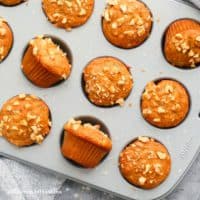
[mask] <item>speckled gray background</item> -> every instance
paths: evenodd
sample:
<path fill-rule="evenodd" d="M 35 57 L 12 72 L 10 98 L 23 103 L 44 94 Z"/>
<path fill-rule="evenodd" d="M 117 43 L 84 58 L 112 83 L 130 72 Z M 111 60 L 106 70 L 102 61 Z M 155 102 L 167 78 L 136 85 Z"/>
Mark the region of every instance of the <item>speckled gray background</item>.
<path fill-rule="evenodd" d="M 64 180 L 63 178 L 51 173 L 43 172 L 27 166 L 5 158 L 0 158 L 0 200 L 122 200 L 122 199 L 112 195 L 90 188 L 78 183 L 68 180 Z M 199 191 L 200 183 L 200 154 L 187 174 L 181 182 L 173 192 L 167 197 L 163 200 L 200 200 L 200 189 Z M 49 192 L 50 190 L 52 193 L 45 194 L 45 192 Z"/>

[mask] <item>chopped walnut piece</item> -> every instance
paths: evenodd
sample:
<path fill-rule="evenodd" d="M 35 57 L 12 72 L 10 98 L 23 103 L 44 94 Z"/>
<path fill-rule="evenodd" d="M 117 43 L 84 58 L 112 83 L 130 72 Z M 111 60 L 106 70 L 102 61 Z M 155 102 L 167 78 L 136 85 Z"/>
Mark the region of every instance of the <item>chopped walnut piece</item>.
<path fill-rule="evenodd" d="M 166 153 L 164 153 L 159 151 L 155 152 L 157 153 L 158 157 L 162 160 L 166 159 L 167 156 Z"/>
<path fill-rule="evenodd" d="M 138 140 L 144 143 L 148 142 L 149 140 L 149 138 L 148 137 L 140 136 L 139 135 Z"/>
<path fill-rule="evenodd" d="M 108 0 L 106 1 L 108 5 L 113 5 L 114 6 L 119 4 L 118 0 Z"/>
<path fill-rule="evenodd" d="M 110 21 L 111 20 L 109 14 L 108 10 L 105 10 L 104 13 L 104 15 L 103 15 L 106 21 Z"/>
<path fill-rule="evenodd" d="M 51 127 L 52 126 L 52 122 L 50 121 L 48 121 L 48 125 Z"/>
<path fill-rule="evenodd" d="M 33 49 L 33 55 L 37 55 L 38 51 L 38 49 L 39 48 L 35 47 Z"/>
<path fill-rule="evenodd" d="M 161 165 L 158 163 L 156 164 L 154 164 L 155 172 L 160 175 L 162 175 L 161 169 Z"/>
<path fill-rule="evenodd" d="M 45 138 L 41 135 L 37 135 L 36 137 L 35 135 L 35 139 L 38 144 L 41 144 L 44 139 Z"/>
<path fill-rule="evenodd" d="M 144 170 L 143 174 L 147 174 L 151 168 L 151 165 L 150 164 L 146 164 L 145 167 L 145 172 Z"/>
<path fill-rule="evenodd" d="M 28 122 L 25 120 L 21 120 L 20 123 L 20 125 L 24 126 L 28 126 Z"/>
<path fill-rule="evenodd" d="M 163 107 L 159 106 L 161 107 L 158 107 L 158 113 L 165 113 L 166 111 Z"/>
<path fill-rule="evenodd" d="M 144 177 L 140 177 L 139 179 L 139 183 L 142 185 L 144 185 L 145 181 L 146 183 L 146 178 Z"/>
<path fill-rule="evenodd" d="M 124 99 L 122 98 L 119 99 L 115 102 L 121 106 L 125 105 L 124 104 Z"/>
<path fill-rule="evenodd" d="M 145 108 L 147 109 L 143 109 L 142 113 L 145 115 L 147 114 L 151 114 L 152 112 L 153 111 L 149 108 Z"/>
<path fill-rule="evenodd" d="M 26 96 L 26 94 L 20 94 L 18 95 L 20 99 L 24 99 Z"/>
<path fill-rule="evenodd" d="M 12 110 L 12 106 L 8 105 L 10 106 L 7 106 L 7 111 L 11 111 Z"/>
<path fill-rule="evenodd" d="M 179 40 L 179 39 L 183 39 L 183 35 L 181 33 L 177 33 L 175 36 L 175 38 Z"/>
<path fill-rule="evenodd" d="M 1 36 L 5 36 L 7 31 L 6 30 L 5 28 L 1 27 L 0 30 L 0 34 Z"/>
<path fill-rule="evenodd" d="M 196 41 L 200 42 L 200 35 L 196 37 Z"/>
<path fill-rule="evenodd" d="M 120 4 L 120 8 L 123 13 L 126 13 L 127 11 L 127 6 L 122 4 L 121 6 Z"/>
<path fill-rule="evenodd" d="M 156 122 L 160 122 L 162 120 L 159 118 L 154 118 L 153 121 Z"/>
<path fill-rule="evenodd" d="M 19 101 L 16 101 L 12 104 L 15 106 L 16 106 L 20 105 Z"/>

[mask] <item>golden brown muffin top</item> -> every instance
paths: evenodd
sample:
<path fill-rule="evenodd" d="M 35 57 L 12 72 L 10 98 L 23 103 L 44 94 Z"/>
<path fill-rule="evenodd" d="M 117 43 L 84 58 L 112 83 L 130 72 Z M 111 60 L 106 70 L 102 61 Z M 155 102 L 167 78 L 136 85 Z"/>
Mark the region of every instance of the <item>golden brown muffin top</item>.
<path fill-rule="evenodd" d="M 16 5 L 26 0 L 0 0 L 0 4 L 7 5 L 9 6 Z"/>
<path fill-rule="evenodd" d="M 149 35 L 151 30 L 152 24 L 152 17 L 150 12 L 148 8 L 141 2 L 137 0 L 109 0 L 103 14 L 103 31 L 107 39 L 113 44 L 120 47 L 125 48 L 132 48 L 137 46 L 143 42 Z"/>
<path fill-rule="evenodd" d="M 13 42 L 13 36 L 11 28 L 9 26 L 5 20 L 6 19 L 0 18 L 0 61 L 2 61 L 8 54 L 12 46 Z"/>
<path fill-rule="evenodd" d="M 165 55 L 168 61 L 172 64 L 179 67 L 196 67 L 197 64 L 200 64 L 200 23 L 198 23 L 192 20 L 186 19 L 182 19 L 184 20 L 179 20 L 170 25 L 166 33 L 165 44 Z"/>
<path fill-rule="evenodd" d="M 84 70 L 83 74 L 85 83 L 85 90 L 88 95 L 88 97 L 90 101 L 97 105 L 102 106 L 110 106 L 115 104 L 119 104 L 123 106 L 124 100 L 129 94 L 132 88 L 133 84 L 133 82 L 131 74 L 129 71 L 127 66 L 119 60 L 115 58 L 111 57 L 101 57 L 93 60 L 88 64 Z"/>
<path fill-rule="evenodd" d="M 142 113 L 145 119 L 150 123 L 158 127 L 163 128 L 168 128 L 177 126 L 178 124 L 184 120 L 189 110 L 190 103 L 189 96 L 186 90 L 181 84 L 176 81 L 170 80 L 162 80 L 157 83 L 157 84 L 153 82 L 148 83 L 143 94 L 142 95 L 142 100 L 141 105 Z"/>
<path fill-rule="evenodd" d="M 43 101 L 37 97 L 33 95 L 20 94 L 20 95 L 14 97 L 8 100 L 3 106 L 0 112 L 0 134 L 4 137 L 11 143 L 17 146 L 27 146 L 36 143 L 41 144 L 45 136 L 49 133 L 51 125 L 49 109 L 47 105 Z"/>
<path fill-rule="evenodd" d="M 42 0 L 43 5 L 43 9 L 49 20 L 58 27 L 64 28 L 65 29 L 69 31 L 71 28 L 76 27 L 82 25 L 88 20 L 92 13 L 94 5 L 94 0 Z"/>
<path fill-rule="evenodd" d="M 51 38 L 44 38 L 43 36 L 39 36 L 34 39 L 31 40 L 29 44 L 29 47 L 32 48 L 32 52 L 40 64 L 50 72 L 56 75 L 58 75 L 65 79 L 68 77 L 71 71 L 71 66 L 67 57 L 66 52 L 63 52 L 58 45 L 53 42 Z"/>
<path fill-rule="evenodd" d="M 151 189 L 157 186 L 161 183 L 166 179 L 170 172 L 171 166 L 171 159 L 169 154 L 166 148 L 160 143 L 151 138 L 145 137 L 139 137 L 138 139 L 129 145 L 122 151 L 120 155 L 119 164 L 120 170 L 125 179 L 132 184 L 136 186 L 140 187 L 144 189 Z"/>
<path fill-rule="evenodd" d="M 82 124 L 82 121 L 78 120 L 71 119 L 65 124 L 64 129 L 65 130 L 67 134 L 71 134 L 83 140 L 93 144 L 103 149 L 103 150 L 110 151 L 112 148 L 112 142 L 108 136 L 100 130 L 100 126 L 98 125 L 93 125 L 89 123 L 86 123 Z"/>

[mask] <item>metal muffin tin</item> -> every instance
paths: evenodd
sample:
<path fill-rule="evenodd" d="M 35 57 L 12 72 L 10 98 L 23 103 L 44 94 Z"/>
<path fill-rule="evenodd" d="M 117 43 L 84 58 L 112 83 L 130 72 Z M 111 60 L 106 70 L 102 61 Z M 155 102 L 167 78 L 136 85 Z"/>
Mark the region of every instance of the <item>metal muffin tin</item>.
<path fill-rule="evenodd" d="M 41 145 L 35 145 L 24 148 L 18 148 L 10 144 L 4 139 L 0 137 L 0 154 L 38 167 L 41 169 L 48 170 L 64 175 L 68 178 L 117 195 L 129 199 L 140 199 L 142 200 L 160 198 L 165 196 L 171 192 L 187 171 L 195 159 L 200 149 L 199 131 L 198 130 L 200 122 L 199 114 L 200 108 L 200 89 L 199 91 L 200 80 L 197 75 L 200 73 L 200 67 L 190 70 L 179 69 L 170 65 L 164 58 L 162 51 L 162 40 L 163 34 L 169 24 L 175 20 L 181 18 L 192 18 L 200 21 L 200 11 L 185 4 L 170 0 L 161 1 L 153 0 L 143 0 L 151 10 L 154 18 L 154 24 L 150 37 L 140 46 L 134 49 L 126 50 L 118 48 L 110 44 L 105 38 L 102 32 L 101 25 L 101 17 L 105 5 L 105 1 L 96 0 L 93 15 L 86 24 L 69 32 L 62 29 L 56 28 L 48 22 L 42 10 L 41 1 L 37 0 L 30 0 L 15 7 L 8 7 L 0 6 L 0 12 L 2 17 L 4 17 L 12 28 L 14 35 L 14 45 L 9 55 L 0 65 L 0 78 L 1 92 L 0 105 L 13 96 L 20 93 L 32 93 L 42 98 L 49 105 L 52 115 L 53 125 L 50 134 Z M 171 154 L 172 162 L 172 168 L 169 177 L 157 188 L 150 190 L 146 190 L 140 189 L 131 185 L 122 177 L 118 168 L 118 160 L 120 151 L 132 140 L 141 135 L 150 136 L 157 139 L 165 145 Z M 22 55 L 25 47 L 30 39 L 40 34 L 47 34 L 56 36 L 65 42 L 71 50 L 73 58 L 73 66 L 71 75 L 69 79 L 56 86 L 47 89 L 39 88 L 35 86 L 25 78 L 20 68 Z M 94 169 L 86 169 L 75 166 L 64 159 L 60 151 L 60 139 L 64 123 L 70 118 L 83 115 L 93 116 L 103 121 L 108 128 L 110 132 L 113 143 L 113 149 L 103 162 Z M 132 91 L 130 95 L 127 99 L 124 107 L 117 106 L 109 108 L 97 107 L 90 103 L 83 93 L 81 85 L 81 78 L 82 72 L 85 66 L 91 59 L 104 55 L 117 57 L 126 63 L 131 69 L 135 83 Z M 189 114 L 184 122 L 175 128 L 167 129 L 161 129 L 153 127 L 144 120 L 141 114 L 140 107 L 140 98 L 146 84 L 150 81 L 166 77 L 175 79 L 184 84 L 188 90 L 191 98 L 191 105 Z"/>

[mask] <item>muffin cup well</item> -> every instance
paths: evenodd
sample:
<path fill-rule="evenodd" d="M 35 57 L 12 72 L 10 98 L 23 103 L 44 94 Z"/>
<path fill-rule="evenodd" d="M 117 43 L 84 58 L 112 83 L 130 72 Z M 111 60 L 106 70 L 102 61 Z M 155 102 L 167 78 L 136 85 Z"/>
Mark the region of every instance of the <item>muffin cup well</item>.
<path fill-rule="evenodd" d="M 46 69 L 33 54 L 33 47 L 30 45 L 28 45 L 25 50 L 22 59 L 22 70 L 26 77 L 34 84 L 40 87 L 46 88 L 51 87 L 60 83 L 64 81 L 66 79 L 65 78 L 55 73 L 53 73 Z M 70 50 L 66 44 L 61 40 L 56 37 L 48 35 L 44 35 L 43 38 L 49 38 L 62 49 L 63 52 L 67 54 L 67 57 L 69 61 L 69 64 L 72 64 L 72 55 Z"/>
<path fill-rule="evenodd" d="M 168 77 L 161 77 L 163 78 L 158 78 L 153 80 L 152 82 L 156 85 L 157 85 L 162 81 L 168 80 L 170 81 L 174 81 L 181 85 L 185 90 L 187 94 L 188 98 L 188 100 L 189 104 L 187 113 L 185 115 L 184 119 L 183 119 L 177 124 L 173 126 L 166 127 L 162 127 L 155 124 L 148 120 L 147 119 L 143 114 L 142 101 L 142 95 L 144 94 L 145 90 L 145 89 L 147 85 L 145 85 L 145 87 L 141 95 L 140 102 L 140 108 L 141 114 L 143 118 L 147 123 L 156 128 L 163 129 L 171 129 L 175 128 L 183 123 L 187 118 L 190 112 L 191 105 L 192 101 L 191 103 L 191 97 L 189 91 L 185 85 L 183 83 L 176 79 Z"/>
<path fill-rule="evenodd" d="M 105 159 L 109 152 L 109 151 L 98 146 L 88 141 L 78 137 L 64 130 L 62 133 L 61 138 L 61 144 L 60 142 L 61 148 L 61 152 L 64 157 L 65 158 L 73 164 L 79 167 L 89 168 L 93 168 L 95 167 L 101 162 Z M 75 118 L 75 120 L 81 120 L 83 124 L 85 123 L 89 123 L 93 125 L 100 125 L 100 130 L 102 131 L 109 136 L 110 136 L 109 132 L 107 128 L 104 124 L 104 123 L 97 119 L 93 117 L 89 116 L 83 116 Z"/>
<path fill-rule="evenodd" d="M 38 86 L 43 87 L 48 87 L 60 81 L 62 81 L 61 80 L 60 76 L 58 76 L 49 72 L 49 71 L 44 68 L 38 60 L 34 57 L 32 53 L 33 49 L 32 47 L 29 47 L 27 51 L 24 56 L 23 61 L 23 70 L 24 74 L 28 77 L 29 80 Z"/>
<path fill-rule="evenodd" d="M 161 42 L 162 52 L 164 57 L 169 64 L 182 70 L 191 70 L 197 68 L 195 67 L 199 67 L 200 63 L 196 62 L 193 67 L 189 61 L 192 57 L 188 57 L 189 50 L 185 49 L 184 53 L 182 48 L 185 48 L 180 45 L 181 43 L 178 44 L 179 50 L 176 46 L 176 52 L 173 51 L 173 48 L 172 41 L 174 41 L 174 38 L 179 37 L 180 43 L 182 40 L 181 36 L 187 33 L 187 31 L 194 30 L 199 30 L 199 22 L 196 20 L 188 18 L 182 18 L 175 21 L 174 21 L 170 24 L 169 25 L 164 32 Z"/>
<path fill-rule="evenodd" d="M 172 162 L 170 153 L 165 145 L 160 141 L 152 137 L 146 136 L 140 136 L 136 138 L 135 138 L 132 140 L 126 145 L 124 147 L 121 151 L 119 157 L 118 161 L 119 163 L 119 170 L 121 175 L 124 179 L 128 183 L 132 185 L 137 188 L 143 189 L 144 190 L 148 190 L 153 189 L 157 187 L 161 184 L 167 179 L 170 174 L 171 170 L 171 164 Z M 136 176 L 141 173 L 141 177 L 145 176 L 148 182 L 148 178 L 152 177 L 147 175 L 147 168 L 144 168 L 142 173 L 139 163 L 141 164 L 140 162 L 143 158 L 144 164 L 148 164 L 146 163 L 149 162 L 153 165 L 156 163 L 155 160 L 153 160 L 151 161 L 148 157 L 144 157 L 144 155 L 138 159 L 132 160 L 133 163 L 138 162 L 136 165 L 137 168 L 138 166 L 138 171 L 134 168 L 130 169 L 129 173 L 123 173 L 123 164 L 120 162 L 121 158 L 123 152 L 132 145 L 136 145 L 134 144 L 138 141 L 144 145 L 150 141 L 145 141 L 147 137 L 150 140 L 152 140 L 160 145 L 165 149 L 165 153 L 169 159 L 169 163 L 168 170 L 165 174 L 166 175 L 161 174 L 163 177 L 159 179 L 158 175 L 153 178 L 160 180 L 156 183 L 140 185 L 139 186 L 138 181 L 131 181 L 129 178 L 131 172 L 133 177 L 135 175 Z M 139 150 L 141 151 L 147 151 L 147 150 L 144 146 L 144 150 L 141 150 L 143 148 L 141 147 L 137 147 L 141 149 Z M 131 161 L 132 158 L 127 154 L 128 160 L 129 161 Z M 161 160 L 165 160 L 167 158 L 160 158 Z M 154 151 L 155 149 L 154 147 L 150 152 Z M 153 157 L 150 159 L 155 159 L 155 157 Z M 127 166 L 132 167 L 132 165 L 129 165 Z M 166 163 L 165 163 L 166 165 L 168 164 Z M 151 172 L 150 175 L 152 172 L 151 170 Z"/>
<path fill-rule="evenodd" d="M 128 99 L 132 92 L 134 85 L 134 79 L 131 71 L 131 67 L 125 63 L 125 62 L 120 59 L 119 58 L 108 55 L 101 55 L 103 56 L 96 57 L 90 60 L 85 66 L 82 72 L 81 77 L 81 85 L 83 93 L 87 100 L 93 105 L 97 107 L 104 108 L 111 108 L 119 106 L 121 104 L 114 103 L 116 104 L 110 105 L 103 105 L 97 104 L 90 99 L 89 94 L 86 90 L 86 81 L 84 79 L 84 71 L 91 63 L 97 59 L 101 59 L 108 58 L 114 59 L 120 62 L 125 66 L 129 73 L 132 78 L 133 82 L 132 87 L 127 96 L 124 97 L 124 101 L 126 101 Z"/>

